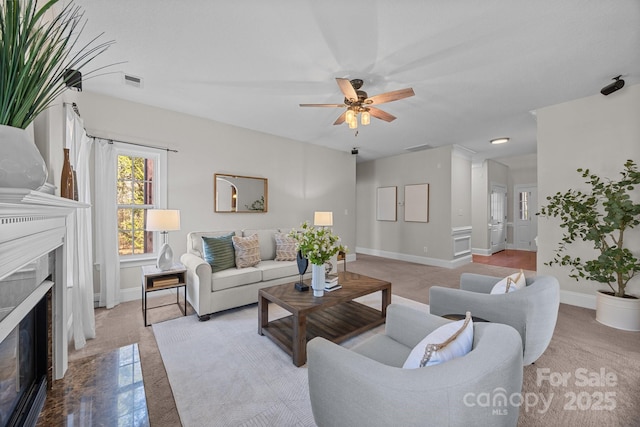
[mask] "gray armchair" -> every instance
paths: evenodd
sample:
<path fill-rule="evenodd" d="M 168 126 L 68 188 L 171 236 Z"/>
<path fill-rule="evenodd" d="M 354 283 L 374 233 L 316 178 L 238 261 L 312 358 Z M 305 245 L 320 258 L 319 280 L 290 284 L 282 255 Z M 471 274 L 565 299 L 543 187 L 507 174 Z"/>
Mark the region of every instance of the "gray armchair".
<path fill-rule="evenodd" d="M 402 305 L 392 304 L 388 307 L 385 333 L 376 335 L 350 350 L 321 338 L 312 339 L 307 346 L 307 360 L 310 398 L 315 421 L 319 427 L 395 426 L 516 426 L 520 407 L 509 405 L 509 398 L 512 394 L 521 392 L 523 373 L 521 339 L 514 329 L 506 325 L 489 323 L 474 323 L 474 338 L 472 350 L 466 355 L 438 365 L 415 369 L 402 369 L 403 364 L 413 348 L 429 333 L 449 321 Z M 491 404 L 486 406 L 478 395 L 490 396 Z"/>
<path fill-rule="evenodd" d="M 522 338 L 523 350 L 523 365 L 528 365 L 536 361 L 546 349 L 552 337 L 557 319 L 559 304 L 559 284 L 556 278 L 549 276 L 539 276 L 526 279 L 527 285 L 524 289 L 504 294 L 490 295 L 491 288 L 503 278 L 467 273 L 463 273 L 460 280 L 460 289 L 437 287 L 430 288 L 429 297 L 430 313 L 439 316 L 450 314 L 463 314 L 467 311 L 471 311 L 472 315 L 492 322 L 510 325 L 518 331 Z"/>

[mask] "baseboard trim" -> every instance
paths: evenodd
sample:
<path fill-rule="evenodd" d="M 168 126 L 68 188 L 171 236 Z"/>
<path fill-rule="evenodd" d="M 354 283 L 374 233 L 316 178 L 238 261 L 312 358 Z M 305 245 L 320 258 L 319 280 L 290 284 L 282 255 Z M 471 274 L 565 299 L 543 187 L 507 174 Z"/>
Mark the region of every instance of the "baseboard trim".
<path fill-rule="evenodd" d="M 468 264 L 472 261 L 471 255 L 470 255 L 453 260 L 445 260 L 418 256 L 392 252 L 360 247 L 356 247 L 356 252 L 367 255 L 376 256 L 403 261 L 426 265 L 452 269 Z"/>
<path fill-rule="evenodd" d="M 126 288 L 120 290 L 120 303 L 125 302 L 133 301 L 142 299 L 142 292 L 140 288 Z M 171 295 L 175 293 L 175 288 L 173 289 L 159 290 L 148 293 L 148 298 L 153 298 L 162 296 Z M 100 294 L 94 294 L 94 303 L 95 307 L 99 306 Z"/>
<path fill-rule="evenodd" d="M 491 250 L 491 249 L 476 248 L 472 248 L 472 254 L 477 255 L 485 256 L 489 256 L 492 255 Z"/>
<path fill-rule="evenodd" d="M 571 305 L 591 309 L 596 309 L 596 296 L 594 295 L 576 292 L 574 291 L 560 290 L 560 302 Z"/>

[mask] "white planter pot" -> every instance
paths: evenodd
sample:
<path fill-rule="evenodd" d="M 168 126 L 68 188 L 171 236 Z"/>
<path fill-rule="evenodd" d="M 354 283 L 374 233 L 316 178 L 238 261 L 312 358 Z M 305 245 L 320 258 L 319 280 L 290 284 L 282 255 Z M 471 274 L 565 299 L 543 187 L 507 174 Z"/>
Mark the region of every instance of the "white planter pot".
<path fill-rule="evenodd" d="M 46 181 L 48 172 L 45 162 L 33 141 L 30 132 L 18 128 L 2 125 L 0 125 L 0 187 L 17 188 L 25 188 L 34 190 L 40 188 Z"/>
<path fill-rule="evenodd" d="M 598 291 L 596 299 L 596 320 L 604 325 L 623 330 L 632 331 L 640 331 L 640 298 L 621 298 L 606 294 L 604 291 Z"/>
<path fill-rule="evenodd" d="M 312 285 L 314 296 L 324 296 L 325 280 L 325 268 L 324 264 L 317 265 L 317 264 L 312 264 Z"/>

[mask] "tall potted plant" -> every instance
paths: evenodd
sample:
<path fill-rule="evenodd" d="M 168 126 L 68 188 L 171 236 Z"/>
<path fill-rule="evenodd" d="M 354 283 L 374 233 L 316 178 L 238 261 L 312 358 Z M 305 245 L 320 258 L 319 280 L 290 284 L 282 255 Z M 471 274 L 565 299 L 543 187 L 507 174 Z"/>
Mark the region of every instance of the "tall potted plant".
<path fill-rule="evenodd" d="M 36 0 L 0 0 L 0 97 L 0 187 L 19 187 L 35 189 L 45 183 L 47 176 L 46 166 L 29 133 L 25 130 L 41 112 L 45 110 L 66 88 L 66 84 L 71 75 L 68 70 L 80 71 L 91 61 L 109 47 L 114 41 L 98 43 L 96 37 L 86 44 L 78 44 L 83 28 L 83 13 L 79 7 L 69 3 L 58 7 L 59 0 L 50 0 L 39 6 Z"/>
<path fill-rule="evenodd" d="M 540 209 L 540 216 L 559 218 L 564 232 L 554 257 L 547 265 L 558 265 L 572 267 L 569 276 L 577 280 L 584 279 L 592 280 L 608 285 L 609 290 L 599 290 L 597 296 L 596 320 L 609 326 L 627 330 L 640 330 L 640 299 L 626 293 L 626 288 L 632 278 L 640 273 L 640 259 L 627 246 L 628 232 L 640 224 L 640 203 L 632 200 L 632 194 L 640 182 L 640 173 L 635 162 L 631 160 L 627 160 L 618 180 L 603 178 L 591 173 L 589 169 L 577 169 L 590 187 L 589 191 L 570 190 L 547 197 L 548 204 Z M 598 255 L 587 260 L 570 253 L 569 245 L 578 241 L 590 242 Z"/>

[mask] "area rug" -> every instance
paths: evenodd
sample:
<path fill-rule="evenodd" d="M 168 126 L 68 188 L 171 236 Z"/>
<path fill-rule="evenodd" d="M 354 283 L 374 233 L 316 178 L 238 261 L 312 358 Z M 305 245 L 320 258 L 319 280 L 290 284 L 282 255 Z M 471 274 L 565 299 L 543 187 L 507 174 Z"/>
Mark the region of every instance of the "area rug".
<path fill-rule="evenodd" d="M 153 325 L 153 329 L 173 393 L 180 418 L 184 427 L 215 426 L 315 426 L 309 399 L 306 365 L 298 368 L 294 366 L 290 357 L 268 338 L 257 334 L 258 319 L 257 304 L 222 313 L 205 322 L 199 322 L 196 316 L 182 317 L 174 320 Z M 428 313 L 428 306 L 392 294 L 392 303 L 408 305 Z M 341 344 L 350 347 L 372 335 L 383 331 L 383 325 Z M 380 292 L 357 299 L 363 304 L 380 307 Z M 288 315 L 285 310 L 271 304 L 269 320 Z"/>

